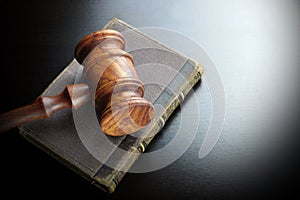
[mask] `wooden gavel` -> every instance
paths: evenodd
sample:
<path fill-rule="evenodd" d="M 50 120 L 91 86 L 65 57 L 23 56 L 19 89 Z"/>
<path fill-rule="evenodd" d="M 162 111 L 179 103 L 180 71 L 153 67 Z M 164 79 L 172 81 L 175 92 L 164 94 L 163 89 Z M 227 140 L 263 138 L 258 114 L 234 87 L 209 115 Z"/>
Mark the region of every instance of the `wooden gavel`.
<path fill-rule="evenodd" d="M 154 114 L 154 107 L 150 102 L 143 98 L 144 92 L 144 86 L 137 74 L 133 64 L 133 59 L 131 55 L 124 51 L 125 44 L 125 40 L 122 34 L 114 30 L 102 30 L 90 34 L 83 38 L 77 45 L 75 51 L 75 57 L 78 62 L 84 66 L 83 73 L 83 78 L 88 83 L 69 85 L 59 94 L 55 96 L 41 96 L 35 100 L 32 104 L 16 109 L 0 115 L 0 133 L 5 131 L 32 121 L 51 117 L 55 112 L 64 108 L 72 108 L 76 109 L 88 102 L 94 93 L 94 103 L 100 127 L 104 133 L 113 136 L 120 136 L 132 133 L 137 131 L 148 124 L 151 120 Z"/>

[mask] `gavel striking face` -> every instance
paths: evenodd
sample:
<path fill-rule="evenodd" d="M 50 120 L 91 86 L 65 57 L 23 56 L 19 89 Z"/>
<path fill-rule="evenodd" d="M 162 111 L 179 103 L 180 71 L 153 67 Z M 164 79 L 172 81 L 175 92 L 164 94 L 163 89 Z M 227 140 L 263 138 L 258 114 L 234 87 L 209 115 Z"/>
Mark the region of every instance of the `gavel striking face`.
<path fill-rule="evenodd" d="M 113 30 L 102 30 L 88 35 L 81 40 L 78 44 L 75 51 L 75 57 L 79 63 L 84 66 L 83 75 L 90 88 L 90 91 L 95 93 L 94 102 L 98 117 L 101 129 L 106 133 L 110 135 L 119 136 L 135 132 L 149 123 L 153 117 L 154 111 L 153 105 L 150 102 L 143 98 L 144 92 L 144 86 L 137 74 L 133 64 L 133 59 L 131 55 L 124 51 L 125 41 L 121 33 Z"/>
<path fill-rule="evenodd" d="M 94 97 L 94 103 L 100 126 L 104 133 L 113 136 L 120 136 L 132 133 L 137 131 L 148 124 L 151 120 L 154 114 L 154 108 L 152 104 L 143 98 L 144 92 L 144 86 L 138 77 L 133 64 L 133 59 L 130 54 L 124 51 L 125 41 L 122 34 L 113 30 L 101 30 L 88 35 L 81 40 L 76 47 L 75 52 L 75 57 L 78 62 L 84 66 L 83 75 L 87 84 L 82 84 L 68 85 L 65 90 L 55 96 L 41 96 L 35 100 L 32 104 L 16 109 L 0 115 L 0 133 L 5 131 L 32 121 L 50 117 L 58 110 L 72 107 L 76 109 L 87 102 L 90 98 L 90 96 Z"/>

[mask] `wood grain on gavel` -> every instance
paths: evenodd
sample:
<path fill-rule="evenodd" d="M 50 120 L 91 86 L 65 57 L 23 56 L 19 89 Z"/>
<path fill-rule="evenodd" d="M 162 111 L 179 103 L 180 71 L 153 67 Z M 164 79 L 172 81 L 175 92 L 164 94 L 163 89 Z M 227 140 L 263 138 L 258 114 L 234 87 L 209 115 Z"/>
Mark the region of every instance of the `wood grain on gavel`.
<path fill-rule="evenodd" d="M 116 136 L 120 136 L 132 133 L 137 131 L 148 124 L 151 120 L 154 114 L 154 107 L 150 102 L 143 98 L 144 92 L 144 85 L 140 80 L 134 68 L 132 56 L 124 51 L 125 44 L 125 40 L 122 34 L 113 30 L 101 30 L 88 35 L 81 40 L 76 47 L 75 52 L 75 57 L 78 62 L 84 66 L 83 75 L 86 83 L 66 86 L 66 89 L 56 96 L 41 96 L 36 101 L 31 104 L 8 112 L 0 115 L 0 132 L 13 128 L 32 121 L 51 117 L 55 112 L 64 108 L 70 108 L 72 107 L 76 109 L 88 102 L 92 95 L 100 126 L 103 132 L 109 135 Z"/>

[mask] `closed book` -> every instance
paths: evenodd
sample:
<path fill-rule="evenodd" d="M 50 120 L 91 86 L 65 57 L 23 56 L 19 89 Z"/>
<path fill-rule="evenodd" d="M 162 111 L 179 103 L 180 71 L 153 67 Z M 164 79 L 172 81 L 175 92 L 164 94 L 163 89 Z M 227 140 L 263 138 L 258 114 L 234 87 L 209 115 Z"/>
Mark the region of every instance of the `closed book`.
<path fill-rule="evenodd" d="M 158 41 L 148 36 L 140 30 L 136 29 L 119 19 L 113 17 L 102 29 L 113 29 L 122 33 L 125 37 L 126 43 L 125 51 L 128 51 L 132 55 L 138 76 L 145 85 L 145 92 L 144 97 L 155 105 L 155 114 L 151 122 L 145 127 L 139 131 L 131 135 L 116 137 L 105 135 L 100 129 L 95 126 L 88 126 L 93 123 L 93 115 L 88 114 L 93 112 L 93 105 L 92 101 L 77 110 L 68 109 L 62 110 L 56 113 L 49 119 L 40 120 L 19 127 L 20 133 L 31 142 L 86 179 L 93 184 L 99 187 L 108 193 L 112 193 L 116 188 L 118 184 L 143 152 L 157 133 L 161 130 L 172 113 L 184 99 L 191 89 L 200 79 L 203 73 L 203 66 L 197 62 L 186 57 L 162 44 Z M 81 75 L 83 67 L 74 59 L 53 81 L 43 93 L 42 95 L 55 95 L 69 84 L 82 82 Z"/>

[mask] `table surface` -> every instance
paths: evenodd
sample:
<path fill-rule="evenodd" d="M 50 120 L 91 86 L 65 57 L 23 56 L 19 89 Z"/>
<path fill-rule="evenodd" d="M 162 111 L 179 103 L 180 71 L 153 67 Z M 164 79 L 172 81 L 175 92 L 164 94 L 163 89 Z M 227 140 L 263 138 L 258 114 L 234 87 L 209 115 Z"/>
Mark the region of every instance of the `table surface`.
<path fill-rule="evenodd" d="M 199 159 L 199 152 L 212 111 L 209 89 L 205 81 L 194 88 L 200 108 L 200 116 L 187 113 L 183 116 L 181 109 L 177 109 L 162 131 L 150 145 L 149 150 L 154 150 L 162 147 L 172 140 L 180 124 L 181 116 L 193 121 L 200 117 L 201 121 L 196 137 L 186 152 L 177 160 L 167 167 L 148 173 L 128 173 L 118 187 L 115 193 L 109 196 L 31 144 L 19 135 L 16 129 L 1 134 L 0 144 L 1 168 L 1 194 L 16 198 L 20 193 L 23 198 L 44 195 L 50 197 L 84 197 L 116 199 L 130 198 L 139 199 L 229 199 L 251 197 L 255 199 L 273 194 L 277 195 L 291 193 L 297 194 L 296 187 L 299 163 L 299 96 L 300 58 L 299 54 L 300 34 L 300 2 L 296 1 L 265 0 L 193 1 L 161 1 L 157 0 L 147 1 L 98 1 L 92 0 L 71 1 L 45 0 L 43 1 L 21 1 L 17 3 L 13 1 L 2 3 L 2 10 L 7 12 L 1 12 L 3 41 L 1 76 L 2 93 L 1 100 L 1 113 L 20 106 L 34 100 L 73 58 L 74 48 L 81 37 L 100 28 L 113 17 L 117 17 L 136 27 L 160 27 L 177 31 L 189 37 L 206 50 L 209 56 L 213 60 L 222 79 L 226 97 L 226 116 L 222 134 L 213 150 L 204 158 Z M 188 98 L 184 104 L 188 107 L 194 106 Z"/>

